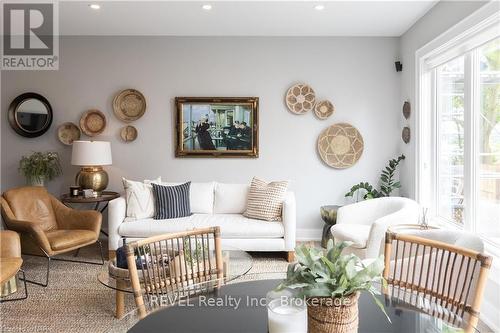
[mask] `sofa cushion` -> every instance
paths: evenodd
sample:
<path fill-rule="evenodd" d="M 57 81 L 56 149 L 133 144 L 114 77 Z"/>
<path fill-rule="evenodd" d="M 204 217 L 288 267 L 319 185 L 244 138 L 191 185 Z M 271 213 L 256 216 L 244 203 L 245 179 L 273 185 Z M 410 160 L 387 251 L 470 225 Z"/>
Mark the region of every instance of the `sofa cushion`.
<path fill-rule="evenodd" d="M 139 238 L 143 238 L 166 233 L 177 232 L 199 228 L 213 226 L 220 226 L 221 230 L 221 237 L 229 239 L 232 238 L 244 238 L 248 239 L 259 238 L 280 238 L 284 237 L 284 228 L 282 223 L 269 223 L 264 221 L 247 218 L 240 214 L 194 214 L 188 217 L 163 220 L 153 220 L 153 218 L 138 220 L 127 218 L 120 226 L 118 231 L 121 237 Z"/>
<path fill-rule="evenodd" d="M 20 269 L 23 262 L 24 261 L 20 258 L 0 258 L 0 265 L 2 268 L 0 271 L 0 284 L 4 284 L 6 282 L 14 276 L 15 276 Z"/>
<path fill-rule="evenodd" d="M 249 189 L 249 184 L 233 184 L 217 183 L 215 186 L 215 193 L 214 214 L 243 214 L 246 209 L 247 198 Z"/>
<path fill-rule="evenodd" d="M 191 182 L 190 191 L 190 198 L 191 212 L 199 214 L 213 214 L 214 196 L 214 192 L 215 182 L 197 183 Z M 169 186 L 181 185 L 183 183 L 165 182 L 161 182 L 160 185 Z"/>
<path fill-rule="evenodd" d="M 331 233 L 335 240 L 342 241 L 346 241 L 353 242 L 352 247 L 361 249 L 366 248 L 369 235 L 371 227 L 370 225 L 366 225 L 346 223 L 342 223 L 334 225 L 331 229 Z"/>
<path fill-rule="evenodd" d="M 98 236 L 95 232 L 88 230 L 82 230 L 72 229 L 70 230 L 55 230 L 46 232 L 45 234 L 50 244 L 51 250 L 58 251 L 63 250 L 85 244 L 97 241 Z"/>

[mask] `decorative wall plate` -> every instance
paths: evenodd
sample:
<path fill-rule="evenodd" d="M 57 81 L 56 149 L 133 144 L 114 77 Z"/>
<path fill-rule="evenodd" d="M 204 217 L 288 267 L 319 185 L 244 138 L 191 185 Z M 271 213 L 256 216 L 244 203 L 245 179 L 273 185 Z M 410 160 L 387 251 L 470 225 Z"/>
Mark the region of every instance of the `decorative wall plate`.
<path fill-rule="evenodd" d="M 328 118 L 328 117 L 332 115 L 335 109 L 333 105 L 330 101 L 326 100 L 324 100 L 317 103 L 314 108 L 314 111 L 316 115 L 319 119 L 324 120 Z"/>
<path fill-rule="evenodd" d="M 289 88 L 286 94 L 285 102 L 288 108 L 292 113 L 299 114 L 304 114 L 309 111 L 313 109 L 315 104 L 315 93 L 313 89 L 309 86 L 305 84 L 296 84 Z"/>
<path fill-rule="evenodd" d="M 405 119 L 408 119 L 411 115 L 411 106 L 410 102 L 406 101 L 405 100 L 403 107 L 403 115 Z"/>
<path fill-rule="evenodd" d="M 106 126 L 106 118 L 104 114 L 98 110 L 95 109 L 91 110 L 85 111 L 80 120 L 80 127 L 83 133 L 89 136 L 95 136 L 101 134 L 104 130 Z"/>
<path fill-rule="evenodd" d="M 404 143 L 408 144 L 410 142 L 411 136 L 411 131 L 409 127 L 407 126 L 403 128 L 402 133 L 402 139 Z"/>
<path fill-rule="evenodd" d="M 362 136 L 356 128 L 349 124 L 343 123 L 339 123 L 326 128 L 319 136 L 317 144 L 318 153 L 322 159 L 328 166 L 339 169 L 349 168 L 357 162 L 363 153 L 364 145 Z"/>
<path fill-rule="evenodd" d="M 81 135 L 81 132 L 77 125 L 71 122 L 65 122 L 58 127 L 58 131 L 57 133 L 59 141 L 66 145 L 72 145 L 74 141 L 79 140 Z"/>
<path fill-rule="evenodd" d="M 134 126 L 129 125 L 124 127 L 123 127 L 120 132 L 120 136 L 124 142 L 131 142 L 135 140 L 136 139 L 138 135 L 138 131 L 137 130 Z"/>
<path fill-rule="evenodd" d="M 145 98 L 142 93 L 134 89 L 127 89 L 122 91 L 116 95 L 113 101 L 113 109 L 116 116 L 121 120 L 125 122 L 131 122 L 136 120 L 142 117 L 146 110 L 146 102 Z"/>

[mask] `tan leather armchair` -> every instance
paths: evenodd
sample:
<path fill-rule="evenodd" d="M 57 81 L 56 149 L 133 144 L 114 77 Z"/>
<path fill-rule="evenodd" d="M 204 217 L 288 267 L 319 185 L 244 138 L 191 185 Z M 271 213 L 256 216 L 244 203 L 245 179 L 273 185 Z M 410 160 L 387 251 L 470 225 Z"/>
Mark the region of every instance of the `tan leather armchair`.
<path fill-rule="evenodd" d="M 97 264 L 92 262 L 52 258 L 53 256 L 79 249 L 97 242 L 101 250 L 101 264 L 103 264 L 102 247 L 98 238 L 101 226 L 102 216 L 99 212 L 89 210 L 85 211 L 72 209 L 63 204 L 42 187 L 22 187 L 9 190 L 3 193 L 1 200 L 1 213 L 7 228 L 21 233 L 22 254 L 44 256 L 48 259 L 46 284 L 28 281 L 45 287 L 48 283 L 48 276 L 50 264 L 50 259 Z"/>
<path fill-rule="evenodd" d="M 3 286 L 13 278 L 20 272 L 23 274 L 23 282 L 25 280 L 24 273 L 21 269 L 22 264 L 20 238 L 16 232 L 7 230 L 2 230 L 0 233 L 0 286 Z M 28 295 L 26 285 L 26 281 L 24 282 L 25 296 L 20 298 L 6 299 L 1 301 L 11 301 L 15 300 L 26 299 Z"/>

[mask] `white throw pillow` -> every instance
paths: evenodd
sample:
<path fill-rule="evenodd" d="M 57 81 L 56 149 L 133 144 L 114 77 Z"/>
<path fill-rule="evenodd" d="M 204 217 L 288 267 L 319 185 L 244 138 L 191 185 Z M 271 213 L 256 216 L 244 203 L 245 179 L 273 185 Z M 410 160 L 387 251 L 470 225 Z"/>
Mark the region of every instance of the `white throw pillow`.
<path fill-rule="evenodd" d="M 191 213 L 206 214 L 213 214 L 214 198 L 214 192 L 215 182 L 200 183 L 196 183 L 192 182 L 190 188 L 190 199 Z M 183 183 L 162 182 L 157 183 L 166 186 L 173 186 L 182 184 Z"/>
<path fill-rule="evenodd" d="M 214 214 L 243 214 L 246 209 L 248 193 L 250 187 L 249 184 L 233 184 L 217 183 L 215 189 L 215 197 Z"/>
<path fill-rule="evenodd" d="M 144 182 L 134 181 L 122 178 L 123 185 L 125 190 L 126 198 L 126 216 L 137 219 L 150 218 L 154 216 L 155 210 L 154 199 L 152 189 L 151 182 L 161 183 L 161 177 L 160 177 L 152 181 L 146 180 Z"/>

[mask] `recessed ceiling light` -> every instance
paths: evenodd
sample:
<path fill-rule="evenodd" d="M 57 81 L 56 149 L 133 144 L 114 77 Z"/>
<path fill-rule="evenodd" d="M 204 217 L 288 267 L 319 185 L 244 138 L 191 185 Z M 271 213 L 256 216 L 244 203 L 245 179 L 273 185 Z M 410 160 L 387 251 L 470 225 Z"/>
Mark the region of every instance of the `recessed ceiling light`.
<path fill-rule="evenodd" d="M 202 7 L 202 9 L 208 11 L 212 9 L 212 5 L 208 4 L 204 4 Z"/>
<path fill-rule="evenodd" d="M 92 9 L 96 10 L 100 9 L 100 5 L 98 4 L 91 4 L 88 6 Z"/>
<path fill-rule="evenodd" d="M 325 6 L 321 4 L 317 4 L 319 5 L 315 5 L 314 8 L 315 10 L 320 11 L 324 10 L 325 8 Z"/>

